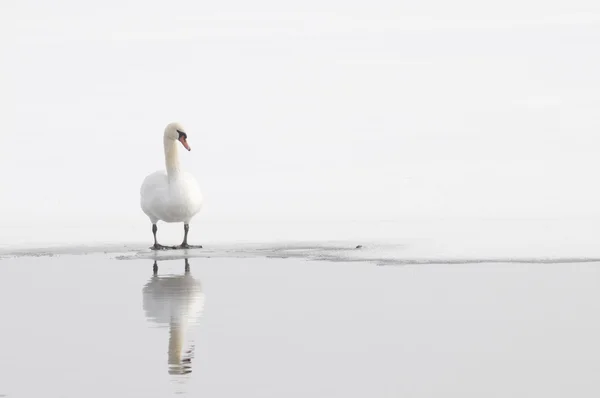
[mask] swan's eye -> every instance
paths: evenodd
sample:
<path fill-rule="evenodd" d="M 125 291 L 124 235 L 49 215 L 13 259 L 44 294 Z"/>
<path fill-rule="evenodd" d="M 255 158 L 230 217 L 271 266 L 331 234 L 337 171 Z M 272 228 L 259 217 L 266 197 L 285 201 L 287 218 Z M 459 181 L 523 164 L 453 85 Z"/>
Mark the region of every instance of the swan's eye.
<path fill-rule="evenodd" d="M 177 138 L 181 139 L 182 137 L 186 139 L 187 139 L 187 135 L 186 133 L 179 130 L 177 130 L 177 131 L 179 135 L 179 137 Z"/>

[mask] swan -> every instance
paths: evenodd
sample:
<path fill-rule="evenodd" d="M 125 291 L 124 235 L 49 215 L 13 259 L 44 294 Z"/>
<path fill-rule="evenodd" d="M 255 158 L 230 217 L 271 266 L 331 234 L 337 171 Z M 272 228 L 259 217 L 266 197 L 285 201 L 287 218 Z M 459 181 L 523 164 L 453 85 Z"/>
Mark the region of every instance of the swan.
<path fill-rule="evenodd" d="M 194 246 L 188 245 L 187 240 L 189 229 L 189 224 L 192 218 L 201 210 L 203 199 L 199 186 L 193 175 L 185 171 L 181 170 L 178 153 L 178 142 L 190 152 L 191 148 L 187 142 L 187 135 L 181 124 L 174 122 L 168 124 L 164 131 L 164 149 L 166 170 L 159 170 L 149 175 L 144 179 L 140 189 L 140 201 L 142 210 L 149 218 L 152 224 L 152 229 L 154 240 L 153 250 L 172 249 L 200 248 L 203 246 Z M 164 246 L 159 244 L 157 240 L 157 224 L 158 220 L 169 223 L 184 222 L 184 238 L 180 246 Z"/>

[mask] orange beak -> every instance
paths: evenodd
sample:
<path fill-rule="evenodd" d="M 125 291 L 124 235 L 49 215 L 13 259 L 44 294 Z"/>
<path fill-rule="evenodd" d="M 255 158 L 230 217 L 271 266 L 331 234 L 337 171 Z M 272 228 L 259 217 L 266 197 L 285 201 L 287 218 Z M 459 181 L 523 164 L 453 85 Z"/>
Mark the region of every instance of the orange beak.
<path fill-rule="evenodd" d="M 185 136 L 182 136 L 178 139 L 184 147 L 189 151 L 191 151 L 191 149 L 187 142 L 187 141 Z"/>

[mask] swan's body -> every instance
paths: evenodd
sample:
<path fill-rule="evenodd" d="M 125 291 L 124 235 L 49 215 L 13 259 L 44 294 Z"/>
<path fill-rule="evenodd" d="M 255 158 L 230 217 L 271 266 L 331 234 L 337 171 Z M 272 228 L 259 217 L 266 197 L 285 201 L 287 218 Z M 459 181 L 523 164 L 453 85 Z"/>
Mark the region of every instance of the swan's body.
<path fill-rule="evenodd" d="M 181 170 L 178 155 L 178 140 L 186 149 L 190 150 L 187 141 L 187 135 L 184 131 L 182 126 L 177 123 L 171 123 L 166 128 L 164 134 L 164 145 L 166 170 L 157 171 L 149 175 L 144 179 L 140 191 L 140 202 L 142 210 L 149 218 L 153 226 L 154 242 L 153 249 L 164 249 L 165 247 L 158 244 L 156 238 L 157 222 L 161 221 L 170 223 L 183 222 L 185 231 L 184 240 L 180 248 L 186 248 L 190 247 L 187 243 L 187 235 L 191 219 L 201 210 L 203 198 L 198 183 L 192 174 Z"/>
<path fill-rule="evenodd" d="M 202 195 L 197 182 L 193 175 L 184 171 L 180 171 L 175 177 L 171 177 L 164 171 L 158 171 L 149 175 L 145 178 L 141 188 L 141 206 L 143 211 L 150 219 L 153 224 L 160 220 L 168 223 L 181 222 L 187 224 L 191 221 L 192 217 L 200 211 L 202 204 Z"/>

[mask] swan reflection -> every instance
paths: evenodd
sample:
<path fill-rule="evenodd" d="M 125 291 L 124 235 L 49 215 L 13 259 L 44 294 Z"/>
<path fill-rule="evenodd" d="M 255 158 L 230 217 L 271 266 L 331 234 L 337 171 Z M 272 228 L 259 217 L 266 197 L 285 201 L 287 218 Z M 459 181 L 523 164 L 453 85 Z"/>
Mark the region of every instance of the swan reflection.
<path fill-rule="evenodd" d="M 190 272 L 188 259 L 185 259 L 184 275 L 158 275 L 158 265 L 155 260 L 153 267 L 153 275 L 143 288 L 143 309 L 148 320 L 157 324 L 169 326 L 168 355 L 168 370 L 170 374 L 179 375 L 190 373 L 192 369 L 192 361 L 194 353 L 194 345 L 190 338 L 186 341 L 187 335 L 197 321 L 202 312 L 204 304 L 204 297 L 200 281 L 195 279 Z"/>

